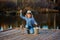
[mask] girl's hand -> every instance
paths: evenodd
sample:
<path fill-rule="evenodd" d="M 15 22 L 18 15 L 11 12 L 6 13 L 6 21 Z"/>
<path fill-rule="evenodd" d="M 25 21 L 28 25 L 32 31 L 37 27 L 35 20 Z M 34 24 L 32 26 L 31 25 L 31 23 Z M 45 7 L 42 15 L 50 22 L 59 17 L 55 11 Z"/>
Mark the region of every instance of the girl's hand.
<path fill-rule="evenodd" d="M 22 10 L 20 10 L 20 13 L 22 13 Z"/>

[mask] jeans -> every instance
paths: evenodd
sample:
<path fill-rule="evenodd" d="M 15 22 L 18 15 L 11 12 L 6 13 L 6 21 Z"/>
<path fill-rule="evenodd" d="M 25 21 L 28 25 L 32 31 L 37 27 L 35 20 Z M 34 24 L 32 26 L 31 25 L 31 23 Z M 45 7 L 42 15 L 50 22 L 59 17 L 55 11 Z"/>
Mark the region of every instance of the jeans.
<path fill-rule="evenodd" d="M 28 26 L 27 31 L 28 34 L 34 34 L 34 28 L 30 26 Z"/>

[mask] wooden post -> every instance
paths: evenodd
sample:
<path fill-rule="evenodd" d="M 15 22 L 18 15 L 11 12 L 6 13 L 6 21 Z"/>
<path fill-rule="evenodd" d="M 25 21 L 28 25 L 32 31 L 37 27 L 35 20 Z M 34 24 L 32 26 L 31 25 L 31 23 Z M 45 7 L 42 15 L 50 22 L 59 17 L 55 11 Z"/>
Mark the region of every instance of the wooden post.
<path fill-rule="evenodd" d="M 54 0 L 54 4 L 56 1 L 57 0 Z"/>
<path fill-rule="evenodd" d="M 0 25 L 3 27 L 3 31 L 6 30 L 7 30 L 7 26 L 4 24 Z"/>
<path fill-rule="evenodd" d="M 48 28 L 50 28 L 50 21 L 51 23 L 50 18 L 49 9 L 46 9 L 46 11 L 48 14 L 47 13 L 48 17 Z"/>
<path fill-rule="evenodd" d="M 15 29 L 15 25 L 16 24 L 12 23 L 12 28 Z"/>
<path fill-rule="evenodd" d="M 56 12 L 54 15 L 54 29 L 56 29 Z"/>

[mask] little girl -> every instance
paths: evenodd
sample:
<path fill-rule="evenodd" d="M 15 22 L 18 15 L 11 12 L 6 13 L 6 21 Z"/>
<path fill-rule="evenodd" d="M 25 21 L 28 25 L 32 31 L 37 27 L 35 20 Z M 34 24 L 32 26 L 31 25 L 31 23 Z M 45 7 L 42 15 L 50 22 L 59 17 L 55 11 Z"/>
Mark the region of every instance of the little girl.
<path fill-rule="evenodd" d="M 28 30 L 27 29 L 28 34 L 33 34 L 34 32 L 34 27 L 33 29 L 34 26 L 32 25 L 37 25 L 37 23 L 33 17 L 32 13 L 29 9 L 24 17 L 22 14 L 22 10 L 20 10 L 20 17 L 26 21 L 26 25 L 25 26 Z"/>

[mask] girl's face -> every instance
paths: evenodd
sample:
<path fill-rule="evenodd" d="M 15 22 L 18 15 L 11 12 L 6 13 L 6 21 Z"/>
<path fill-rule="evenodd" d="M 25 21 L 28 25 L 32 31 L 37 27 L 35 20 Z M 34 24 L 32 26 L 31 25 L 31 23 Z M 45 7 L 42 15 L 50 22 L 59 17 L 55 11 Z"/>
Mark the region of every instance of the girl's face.
<path fill-rule="evenodd" d="M 29 13 L 25 15 L 28 17 L 29 18 L 33 17 L 32 16 L 32 14 Z"/>

